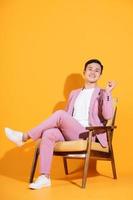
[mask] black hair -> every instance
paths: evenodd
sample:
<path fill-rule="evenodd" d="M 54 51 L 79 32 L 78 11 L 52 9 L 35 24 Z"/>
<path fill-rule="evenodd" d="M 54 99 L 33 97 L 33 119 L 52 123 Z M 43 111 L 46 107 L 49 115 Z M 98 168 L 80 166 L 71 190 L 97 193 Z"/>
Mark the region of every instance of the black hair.
<path fill-rule="evenodd" d="M 103 66 L 102 63 L 97 59 L 91 59 L 87 61 L 84 66 L 84 71 L 85 71 L 88 65 L 88 64 L 95 63 L 99 64 L 101 68 L 101 75 L 103 70 Z"/>

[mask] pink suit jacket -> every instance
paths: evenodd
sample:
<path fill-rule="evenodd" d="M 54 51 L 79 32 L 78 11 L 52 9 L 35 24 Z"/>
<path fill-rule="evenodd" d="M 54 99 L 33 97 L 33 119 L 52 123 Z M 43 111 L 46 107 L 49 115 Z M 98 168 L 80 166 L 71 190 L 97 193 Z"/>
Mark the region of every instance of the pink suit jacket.
<path fill-rule="evenodd" d="M 96 86 L 92 95 L 90 103 L 90 107 L 88 111 L 89 113 L 88 117 L 89 119 L 89 126 L 103 126 L 103 124 L 100 120 L 99 116 L 98 115 L 98 101 L 100 89 L 98 86 Z M 102 108 L 102 114 L 104 118 L 104 119 L 108 120 L 112 118 L 113 116 L 114 111 L 113 108 L 113 104 L 112 97 L 111 93 L 107 93 L 106 90 L 103 90 L 102 97 L 103 101 Z M 65 111 L 69 113 L 71 115 L 73 115 L 74 105 L 76 98 L 79 94 L 80 92 L 84 87 L 84 86 L 81 88 L 79 88 L 71 91 L 68 98 L 67 104 L 65 108 Z M 108 145 L 106 134 L 105 132 L 103 133 L 97 134 L 97 138 L 103 147 L 107 147 Z"/>

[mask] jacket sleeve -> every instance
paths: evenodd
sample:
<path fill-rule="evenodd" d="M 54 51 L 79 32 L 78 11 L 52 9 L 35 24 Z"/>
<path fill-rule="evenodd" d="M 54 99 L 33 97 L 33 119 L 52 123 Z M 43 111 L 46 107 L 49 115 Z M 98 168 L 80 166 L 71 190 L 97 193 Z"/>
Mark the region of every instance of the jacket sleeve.
<path fill-rule="evenodd" d="M 66 104 L 64 109 L 67 113 L 68 112 L 71 99 L 72 99 L 73 92 L 72 90 L 69 94 Z"/>
<path fill-rule="evenodd" d="M 112 118 L 113 116 L 114 111 L 113 107 L 113 103 L 112 94 L 107 92 L 106 91 L 105 89 L 103 92 L 103 96 L 102 101 L 103 99 L 102 110 L 102 114 L 104 118 L 104 119 L 108 120 Z"/>

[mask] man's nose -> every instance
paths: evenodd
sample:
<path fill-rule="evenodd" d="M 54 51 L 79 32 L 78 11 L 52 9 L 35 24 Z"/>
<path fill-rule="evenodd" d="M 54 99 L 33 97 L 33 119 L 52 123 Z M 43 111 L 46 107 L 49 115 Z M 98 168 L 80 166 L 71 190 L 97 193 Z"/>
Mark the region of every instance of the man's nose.
<path fill-rule="evenodd" d="M 93 71 L 92 70 L 91 75 L 95 75 L 95 71 Z"/>

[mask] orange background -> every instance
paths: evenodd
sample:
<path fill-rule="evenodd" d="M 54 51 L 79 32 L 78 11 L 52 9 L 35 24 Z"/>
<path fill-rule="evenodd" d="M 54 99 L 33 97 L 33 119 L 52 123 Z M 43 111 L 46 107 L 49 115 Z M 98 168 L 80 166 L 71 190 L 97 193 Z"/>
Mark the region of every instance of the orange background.
<path fill-rule="evenodd" d="M 48 117 L 55 110 L 64 107 L 69 93 L 72 89 L 81 87 L 83 83 L 82 76 L 83 67 L 86 60 L 92 58 L 96 58 L 100 59 L 104 66 L 103 74 L 99 82 L 100 87 L 105 87 L 108 80 L 117 80 L 117 86 L 113 92 L 113 96 L 118 96 L 118 110 L 116 123 L 118 127 L 115 132 L 113 141 L 117 170 L 119 179 L 125 176 L 123 183 L 114 194 L 114 198 L 119 196 L 119 191 L 122 187 L 126 188 L 123 198 L 125 198 L 126 194 L 133 195 L 128 190 L 131 186 L 133 175 L 133 163 L 132 148 L 133 136 L 132 132 L 133 110 L 133 94 L 132 85 L 133 63 L 132 55 L 133 39 L 133 2 L 130 0 L 111 0 L 107 1 L 89 0 L 78 1 L 74 0 L 51 0 L 47 1 L 45 0 L 33 1 L 29 0 L 17 1 L 14 0 L 10 1 L 1 1 L 0 6 L 0 22 L 1 26 L 0 39 L 0 53 L 1 57 L 0 62 L 0 84 L 1 88 L 0 119 L 1 137 L 0 144 L 1 148 L 0 155 L 0 171 L 1 179 L 5 184 L 10 183 L 8 187 L 10 192 L 6 193 L 7 186 L 3 187 L 2 192 L 3 198 L 8 199 L 8 195 L 15 199 L 17 192 L 12 192 L 14 188 L 13 183 L 19 186 L 24 182 L 24 187 L 26 188 L 33 155 L 34 145 L 30 142 L 20 149 L 16 148 L 14 144 L 10 143 L 6 138 L 4 134 L 4 127 L 8 127 L 25 132 L 38 124 Z M 54 158 L 52 168 L 52 176 L 56 175 L 58 179 L 63 171 L 63 167 L 61 158 Z M 111 174 L 110 164 L 99 162 L 98 165 L 99 172 L 103 172 L 107 175 Z M 75 168 L 82 163 L 79 161 L 71 161 L 71 166 Z M 104 188 L 107 183 L 108 179 L 104 185 L 104 180 L 99 180 L 99 186 L 101 182 Z M 88 187 L 92 184 L 90 179 Z M 60 171 L 58 168 L 61 162 Z M 74 191 L 76 186 L 72 186 Z M 30 194 L 29 198 L 34 196 Z M 63 184 L 65 184 L 65 176 Z"/>

